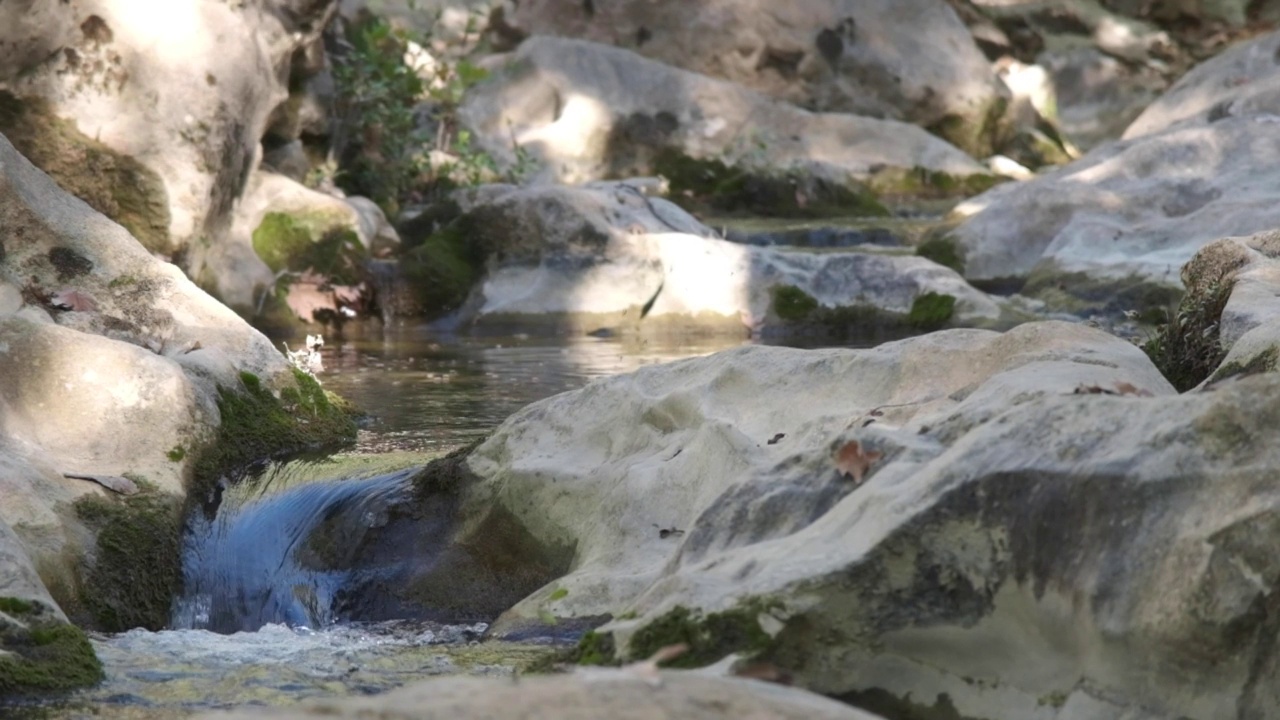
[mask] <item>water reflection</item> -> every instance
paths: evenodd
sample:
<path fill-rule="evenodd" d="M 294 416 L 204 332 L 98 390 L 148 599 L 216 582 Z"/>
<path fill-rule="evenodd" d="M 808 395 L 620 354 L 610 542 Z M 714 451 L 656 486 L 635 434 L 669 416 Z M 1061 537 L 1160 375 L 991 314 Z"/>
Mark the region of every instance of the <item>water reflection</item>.
<path fill-rule="evenodd" d="M 662 339 L 570 337 L 442 337 L 411 329 L 396 332 L 359 334 L 358 329 L 342 339 L 330 339 L 323 351 L 326 372 L 320 375 L 324 385 L 376 416 L 359 435 L 358 452 L 375 453 L 396 451 L 441 452 L 480 439 L 513 412 L 534 401 L 582 386 L 593 379 L 632 371 L 643 366 L 715 352 L 742 344 L 746 340 L 730 338 L 666 338 Z"/>

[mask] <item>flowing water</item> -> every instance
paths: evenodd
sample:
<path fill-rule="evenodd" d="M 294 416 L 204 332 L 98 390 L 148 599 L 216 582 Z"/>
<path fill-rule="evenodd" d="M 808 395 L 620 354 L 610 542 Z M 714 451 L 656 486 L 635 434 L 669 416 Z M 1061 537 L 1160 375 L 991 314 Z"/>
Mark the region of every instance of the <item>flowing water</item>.
<path fill-rule="evenodd" d="M 547 655 L 548 648 L 480 642 L 485 624 L 444 625 L 423 621 L 347 623 L 339 597 L 343 589 L 387 568 L 322 571 L 306 569 L 295 558 L 302 541 L 317 524 L 340 514 L 371 526 L 378 524 L 389 505 L 404 496 L 411 473 L 429 459 L 479 439 L 517 409 L 538 399 L 582 386 L 592 379 L 738 345 L 737 340 L 657 341 L 584 338 L 493 338 L 443 337 L 412 330 L 388 333 L 352 329 L 345 339 L 328 339 L 321 382 L 372 414 L 353 449 L 337 456 L 275 464 L 223 491 L 215 514 L 189 517 L 184 550 L 185 592 L 174 602 L 172 630 L 92 637 L 108 680 L 58 706 L 40 708 L 43 718 L 172 718 L 208 709 L 246 704 L 289 704 L 308 697 L 379 692 L 424 676 L 452 673 L 507 674 Z"/>

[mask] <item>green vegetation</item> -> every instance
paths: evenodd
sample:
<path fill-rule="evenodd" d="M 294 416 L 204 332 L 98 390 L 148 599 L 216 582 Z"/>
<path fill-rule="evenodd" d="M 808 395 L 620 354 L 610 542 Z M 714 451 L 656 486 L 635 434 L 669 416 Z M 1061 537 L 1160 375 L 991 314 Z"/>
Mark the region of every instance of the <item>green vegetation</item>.
<path fill-rule="evenodd" d="M 915 297 L 906 322 L 913 327 L 922 330 L 936 330 L 946 325 L 953 316 L 956 302 L 956 298 L 949 295 L 930 292 Z"/>
<path fill-rule="evenodd" d="M 355 419 L 357 412 L 347 402 L 322 388 L 315 378 L 297 369 L 292 369 L 293 385 L 284 387 L 278 398 L 252 373 L 241 373 L 241 388 L 233 389 L 220 387 L 218 403 L 222 421 L 215 441 L 201 452 L 195 464 L 196 486 L 202 486 L 215 481 L 224 474 L 258 460 L 310 449 L 339 446 L 354 441 L 356 433 Z"/>
<path fill-rule="evenodd" d="M 872 177 L 868 183 L 871 190 L 886 198 L 915 199 L 967 197 L 979 194 L 1006 180 L 996 175 L 982 173 L 960 176 L 940 171 L 933 171 L 923 167 L 917 167 L 909 170 L 883 170 Z"/>
<path fill-rule="evenodd" d="M 780 319 L 790 322 L 797 322 L 805 320 L 819 308 L 819 304 L 817 300 L 799 288 L 791 285 L 776 285 L 771 288 L 772 308 Z"/>
<path fill-rule="evenodd" d="M 849 216 L 886 217 L 891 214 L 871 190 L 826 183 L 794 174 L 764 175 L 742 167 L 728 165 L 719 159 L 698 159 L 669 148 L 658 152 L 652 160 L 653 172 L 667 179 L 673 195 L 722 213 L 747 213 L 758 216 L 795 218 Z"/>
<path fill-rule="evenodd" d="M 556 601 L 568 596 L 569 592 L 568 589 L 561 587 L 552 592 L 548 598 L 549 601 Z"/>
<path fill-rule="evenodd" d="M 587 631 L 582 637 L 569 658 L 570 662 L 580 665 L 602 666 L 619 664 L 614 640 L 612 634 Z"/>
<path fill-rule="evenodd" d="M 184 448 L 180 446 L 176 446 L 166 453 L 166 457 L 173 462 L 180 462 L 186 458 L 186 452 Z"/>
<path fill-rule="evenodd" d="M 1168 314 L 1167 320 L 1142 347 L 1159 370 L 1179 392 L 1189 391 L 1211 375 L 1222 361 L 1227 351 L 1221 346 L 1219 321 L 1234 284 L 1234 276 L 1225 273 L 1218 280 L 1193 289 L 1186 294 L 1176 310 Z"/>
<path fill-rule="evenodd" d="M 1242 377 L 1275 371 L 1280 365 L 1280 349 L 1273 345 L 1265 350 L 1256 354 L 1246 361 L 1242 362 L 1235 361 L 1221 365 L 1210 377 L 1210 382 L 1217 382 L 1234 377 Z"/>
<path fill-rule="evenodd" d="M 168 253 L 174 250 L 169 234 L 170 214 L 166 187 L 159 175 L 131 157 L 120 154 L 98 141 L 81 133 L 72 121 L 59 118 L 47 101 L 34 97 L 20 98 L 0 90 L 0 131 L 23 156 L 49 175 L 65 190 L 124 227 L 150 251 Z"/>
<path fill-rule="evenodd" d="M 363 279 L 365 250 L 356 233 L 341 220 L 318 217 L 302 217 L 280 212 L 267 213 L 252 235 L 252 242 L 255 253 L 276 273 L 298 273 L 311 270 L 337 284 L 354 285 Z"/>
<path fill-rule="evenodd" d="M 965 255 L 964 248 L 960 246 L 954 238 L 948 235 L 938 235 L 927 239 L 916 248 L 916 254 L 963 275 L 965 267 Z"/>
<path fill-rule="evenodd" d="M 401 270 L 415 289 L 422 313 L 428 317 L 437 317 L 458 309 L 468 297 L 472 287 L 481 278 L 486 251 L 469 231 L 474 225 L 464 216 L 425 238 L 420 244 L 401 255 Z"/>
<path fill-rule="evenodd" d="M 78 628 L 50 616 L 39 603 L 8 597 L 0 597 L 0 609 L 19 620 L 21 624 L 0 620 L 0 698 L 6 698 L 64 692 L 97 684 L 103 677 L 102 668 L 85 634 Z"/>
<path fill-rule="evenodd" d="M 181 585 L 179 504 L 176 499 L 161 492 L 151 483 L 138 482 L 140 493 L 126 497 L 87 496 L 77 501 L 75 507 L 78 516 L 98 533 L 94 563 L 86 578 L 85 587 L 93 589 L 84 594 L 84 600 L 96 628 L 110 632 L 119 632 L 137 627 L 158 630 L 168 624 L 171 599 Z"/>
<path fill-rule="evenodd" d="M 688 651 L 670 662 L 671 667 L 691 668 L 704 666 L 715 662 L 732 653 L 758 654 L 767 650 L 772 643 L 772 637 L 760 627 L 758 617 L 769 609 L 764 603 L 750 602 L 735 609 L 698 616 L 685 607 L 677 607 L 650 622 L 632 635 L 629 646 L 629 656 L 636 658 L 650 657 L 663 647 L 678 644 L 688 645 Z"/>

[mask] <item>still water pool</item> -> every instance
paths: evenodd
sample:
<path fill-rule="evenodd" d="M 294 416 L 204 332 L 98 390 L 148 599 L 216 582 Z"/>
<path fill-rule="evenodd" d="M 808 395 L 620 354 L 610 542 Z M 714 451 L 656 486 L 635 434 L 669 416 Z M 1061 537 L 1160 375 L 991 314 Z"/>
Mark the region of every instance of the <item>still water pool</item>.
<path fill-rule="evenodd" d="M 221 625 L 210 605 L 224 577 L 257 575 L 280 584 L 272 569 L 287 555 L 287 534 L 314 521 L 335 480 L 353 480 L 384 492 L 396 482 L 396 472 L 479 439 L 517 409 L 533 401 L 582 386 L 596 378 L 632 371 L 641 366 L 709 353 L 739 344 L 741 340 L 668 340 L 504 337 L 500 338 L 451 337 L 410 330 L 387 334 L 378 329 L 363 333 L 356 329 L 344 339 L 328 338 L 321 382 L 371 414 L 354 448 L 337 456 L 270 466 L 227 492 L 216 519 L 192 523 L 187 541 L 188 591 L 174 602 L 174 628 L 159 632 L 138 631 L 91 638 L 108 674 L 104 684 L 55 707 L 0 709 L 0 717 L 160 719 L 181 717 L 205 710 L 247 704 L 283 705 L 318 696 L 380 692 L 418 678 L 447 673 L 509 674 L 547 655 L 549 648 L 478 642 L 486 626 L 396 622 L 325 626 L 311 617 L 299 627 L 299 615 L 282 612 L 283 623 L 257 605 L 246 612 L 264 612 L 253 630 L 222 634 L 207 629 Z M 278 521 L 258 543 L 245 541 L 244 526 L 256 520 L 254 515 Z M 268 508 L 271 503 L 291 509 L 290 514 Z M 264 603 L 277 602 L 267 588 Z"/>

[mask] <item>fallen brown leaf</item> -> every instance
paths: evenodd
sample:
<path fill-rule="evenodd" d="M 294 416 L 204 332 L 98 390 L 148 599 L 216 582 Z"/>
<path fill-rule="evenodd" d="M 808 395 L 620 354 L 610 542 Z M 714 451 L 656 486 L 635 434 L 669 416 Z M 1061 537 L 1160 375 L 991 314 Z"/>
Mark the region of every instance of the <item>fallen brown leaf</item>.
<path fill-rule="evenodd" d="M 868 451 L 863 449 L 858 440 L 851 440 L 838 449 L 834 457 L 835 465 L 841 477 L 847 476 L 852 477 L 855 484 L 861 484 L 868 469 L 877 461 L 883 457 L 883 453 L 878 451 Z"/>
<path fill-rule="evenodd" d="M 1132 395 L 1142 397 L 1151 397 L 1152 393 L 1146 390 L 1140 389 L 1131 383 L 1124 381 L 1119 381 L 1113 384 L 1118 395 Z"/>
<path fill-rule="evenodd" d="M 659 665 L 676 658 L 688 651 L 688 645 L 682 643 L 662 647 L 646 660 L 630 664 L 621 668 L 623 672 L 628 672 L 641 678 L 650 684 L 656 686 L 661 684 L 661 678 L 659 672 Z"/>

